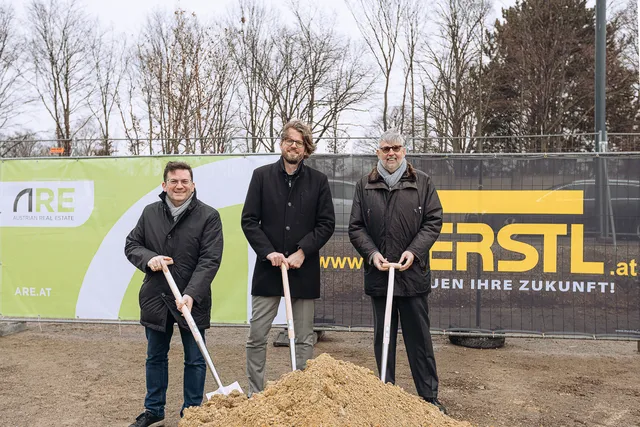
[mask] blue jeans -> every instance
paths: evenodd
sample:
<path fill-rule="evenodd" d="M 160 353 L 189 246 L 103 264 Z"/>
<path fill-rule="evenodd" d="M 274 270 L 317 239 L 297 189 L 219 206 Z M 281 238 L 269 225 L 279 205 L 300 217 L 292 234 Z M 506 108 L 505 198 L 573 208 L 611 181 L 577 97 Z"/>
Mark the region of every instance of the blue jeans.
<path fill-rule="evenodd" d="M 146 410 L 157 416 L 164 417 L 164 412 L 166 401 L 166 393 L 168 386 L 168 354 L 173 333 L 173 322 L 168 322 L 167 332 L 160 332 L 146 327 L 145 331 L 148 342 L 146 365 L 146 380 L 147 392 L 144 405 Z M 184 371 L 183 390 L 184 402 L 180 414 L 182 415 L 184 408 L 201 405 L 203 398 L 206 373 L 206 363 L 190 330 L 179 328 L 184 349 Z M 204 339 L 204 330 L 199 331 Z"/>

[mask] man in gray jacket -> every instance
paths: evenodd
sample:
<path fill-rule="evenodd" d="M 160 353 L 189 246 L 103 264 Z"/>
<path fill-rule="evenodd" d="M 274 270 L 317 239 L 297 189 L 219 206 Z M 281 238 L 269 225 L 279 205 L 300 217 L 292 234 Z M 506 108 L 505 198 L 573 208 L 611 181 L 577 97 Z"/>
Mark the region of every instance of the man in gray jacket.
<path fill-rule="evenodd" d="M 442 208 L 434 186 L 429 176 L 413 168 L 405 159 L 404 137 L 394 131 L 387 131 L 381 137 L 377 151 L 378 161 L 377 166 L 357 183 L 350 219 L 349 234 L 352 244 L 365 260 L 365 293 L 371 297 L 374 311 L 374 350 L 379 372 L 381 367 L 383 332 L 388 276 L 384 263 L 395 261 L 403 265 L 395 275 L 394 297 L 392 311 L 388 360 L 386 378 L 388 382 L 395 383 L 395 355 L 399 315 L 410 367 L 418 394 L 425 400 L 437 406 L 444 413 L 444 407 L 438 400 L 438 381 L 435 358 L 431 339 L 427 297 L 431 288 L 431 281 L 429 265 L 429 251 L 439 236 L 442 225 Z"/>

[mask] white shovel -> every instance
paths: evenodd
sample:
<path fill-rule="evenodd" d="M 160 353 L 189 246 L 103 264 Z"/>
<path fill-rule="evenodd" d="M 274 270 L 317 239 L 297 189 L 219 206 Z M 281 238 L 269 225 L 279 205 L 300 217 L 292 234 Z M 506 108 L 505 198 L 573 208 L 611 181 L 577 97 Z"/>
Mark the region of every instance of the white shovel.
<path fill-rule="evenodd" d="M 243 392 L 237 381 L 228 386 L 223 386 L 209 354 L 201 334 L 186 304 L 184 304 L 181 311 L 187 323 L 208 366 L 212 373 L 219 388 L 215 391 L 206 394 L 207 399 L 211 399 L 213 395 L 218 394 L 229 395 L 232 391 L 236 390 L 241 393 Z M 182 302 L 182 296 L 167 266 L 173 264 L 173 260 L 170 258 L 165 258 L 162 262 L 162 266 L 163 272 L 172 291 L 176 300 Z"/>
<path fill-rule="evenodd" d="M 286 315 L 288 334 L 290 345 L 289 344 L 291 359 L 292 371 L 296 370 L 295 338 L 295 334 L 292 310 L 292 306 L 288 276 L 287 268 L 285 264 L 281 264 L 281 268 L 283 285 L 285 302 Z"/>
<path fill-rule="evenodd" d="M 401 268 L 403 264 L 397 263 L 383 263 L 383 267 L 388 267 L 389 269 L 388 283 L 386 303 L 385 309 L 384 326 L 383 343 L 382 356 L 381 371 L 380 373 L 382 382 L 385 383 L 386 375 L 386 371 L 388 360 L 388 355 L 390 339 L 390 334 L 391 314 L 393 297 L 394 287 L 394 279 L 395 269 Z"/>

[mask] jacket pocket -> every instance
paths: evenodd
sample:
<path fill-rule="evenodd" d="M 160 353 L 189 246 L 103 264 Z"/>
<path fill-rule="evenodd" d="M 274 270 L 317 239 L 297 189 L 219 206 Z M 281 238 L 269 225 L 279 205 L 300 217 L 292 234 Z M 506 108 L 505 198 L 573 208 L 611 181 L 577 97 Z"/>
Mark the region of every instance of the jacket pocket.
<path fill-rule="evenodd" d="M 419 232 L 422 226 L 423 213 L 422 206 L 419 206 L 413 209 L 413 215 L 416 233 Z"/>
<path fill-rule="evenodd" d="M 429 271 L 429 254 L 428 252 L 425 258 L 424 256 L 424 261 L 421 259 L 419 259 L 419 263 L 420 269 L 423 274 L 427 274 Z"/>
<path fill-rule="evenodd" d="M 138 298 L 139 296 L 139 302 L 140 306 L 142 302 L 142 298 L 146 291 L 146 286 L 147 288 L 149 281 L 150 283 L 150 279 L 148 274 L 145 274 L 145 276 L 142 283 L 141 288 L 140 287 Z"/>
<path fill-rule="evenodd" d="M 363 261 L 364 269 L 364 274 L 365 276 L 370 274 L 371 273 L 373 268 L 375 268 L 374 264 L 372 263 L 370 264 L 366 259 L 364 260 Z"/>

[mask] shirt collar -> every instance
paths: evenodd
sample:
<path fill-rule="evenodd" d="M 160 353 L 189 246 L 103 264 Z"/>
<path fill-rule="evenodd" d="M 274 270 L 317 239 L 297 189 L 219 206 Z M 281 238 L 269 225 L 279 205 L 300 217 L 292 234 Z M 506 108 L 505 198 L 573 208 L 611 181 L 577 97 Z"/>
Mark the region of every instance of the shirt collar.
<path fill-rule="evenodd" d="M 304 158 L 298 165 L 298 166 L 294 172 L 291 176 L 295 176 L 299 174 L 303 168 L 304 164 Z M 283 157 L 281 155 L 279 162 L 281 170 L 284 174 L 289 175 L 286 170 L 284 163 L 285 161 Z"/>

